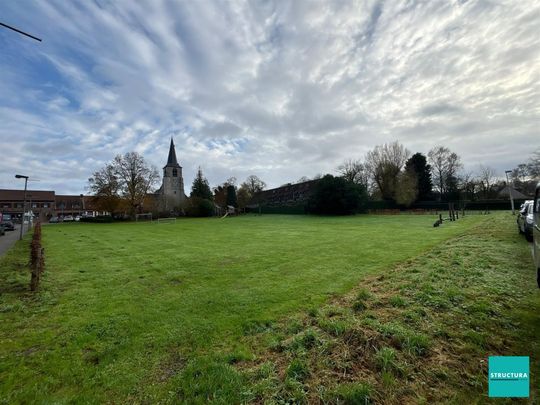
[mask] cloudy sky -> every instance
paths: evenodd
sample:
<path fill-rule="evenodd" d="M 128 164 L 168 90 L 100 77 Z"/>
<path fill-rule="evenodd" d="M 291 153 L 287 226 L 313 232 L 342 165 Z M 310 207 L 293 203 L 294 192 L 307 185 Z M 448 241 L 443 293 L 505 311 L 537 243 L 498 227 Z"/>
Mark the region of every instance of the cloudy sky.
<path fill-rule="evenodd" d="M 66 193 L 83 193 L 89 175 L 117 154 L 135 150 L 160 169 L 165 164 L 170 136 L 174 138 L 188 193 L 196 168 L 200 165 L 213 186 L 233 175 L 240 179 L 255 173 L 273 187 L 320 173 L 332 172 L 346 158 L 362 158 L 374 145 L 398 140 L 412 152 L 426 152 L 435 145 L 444 145 L 461 155 L 467 170 L 475 170 L 480 163 L 494 167 L 499 174 L 527 159 L 532 149 L 540 146 L 540 3 L 536 1 L 288 1 L 57 1 L 3 1 L 0 5 L 0 20 L 44 39 L 40 43 L 0 27 L 0 188 L 21 187 L 12 175 L 22 173 L 41 180 L 30 187 Z"/>

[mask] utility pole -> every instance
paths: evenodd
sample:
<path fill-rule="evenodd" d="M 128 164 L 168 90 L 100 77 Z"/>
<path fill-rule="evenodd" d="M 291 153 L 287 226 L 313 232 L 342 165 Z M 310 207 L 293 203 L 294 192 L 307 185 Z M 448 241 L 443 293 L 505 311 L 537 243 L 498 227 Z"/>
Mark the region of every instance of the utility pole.
<path fill-rule="evenodd" d="M 24 192 L 23 201 L 23 211 L 21 220 L 20 235 L 19 240 L 22 240 L 23 235 L 24 219 L 26 208 L 26 202 L 27 184 L 29 176 L 26 176 L 18 174 L 14 176 L 18 179 L 24 178 L 25 180 Z"/>
<path fill-rule="evenodd" d="M 512 215 L 516 215 L 515 214 L 514 202 L 512 193 L 513 187 L 513 181 L 511 186 L 509 180 L 508 174 L 513 172 L 511 170 L 507 170 L 505 171 L 507 182 L 507 186 L 509 191 L 510 199 L 511 203 Z"/>

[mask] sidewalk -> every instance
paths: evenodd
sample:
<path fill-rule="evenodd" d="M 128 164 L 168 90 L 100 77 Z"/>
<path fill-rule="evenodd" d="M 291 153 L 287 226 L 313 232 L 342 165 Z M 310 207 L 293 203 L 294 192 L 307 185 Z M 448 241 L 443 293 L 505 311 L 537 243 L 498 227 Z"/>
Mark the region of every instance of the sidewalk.
<path fill-rule="evenodd" d="M 0 256 L 4 255 L 15 243 L 19 239 L 20 233 L 20 225 L 16 223 L 14 231 L 6 231 L 4 236 L 0 236 Z M 27 229 L 26 225 L 23 231 L 23 236 Z"/>

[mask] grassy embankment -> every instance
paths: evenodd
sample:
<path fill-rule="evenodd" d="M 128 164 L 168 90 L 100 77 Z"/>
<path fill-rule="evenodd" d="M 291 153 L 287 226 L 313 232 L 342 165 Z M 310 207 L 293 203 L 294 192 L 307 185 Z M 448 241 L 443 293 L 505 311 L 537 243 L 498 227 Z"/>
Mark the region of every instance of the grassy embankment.
<path fill-rule="evenodd" d="M 536 285 L 529 244 L 517 233 L 512 216 L 494 215 L 485 223 L 417 257 L 393 266 L 383 274 L 368 276 L 351 292 L 324 305 L 283 321 L 248 338 L 254 353 L 252 359 L 240 360 L 236 366 L 249 381 L 251 400 L 259 402 L 278 402 L 284 400 L 314 403 L 357 403 L 420 404 L 443 403 L 461 404 L 492 403 L 539 403 L 540 377 L 540 292 Z M 529 399 L 489 399 L 487 393 L 487 364 L 489 355 L 530 355 L 531 386 Z"/>

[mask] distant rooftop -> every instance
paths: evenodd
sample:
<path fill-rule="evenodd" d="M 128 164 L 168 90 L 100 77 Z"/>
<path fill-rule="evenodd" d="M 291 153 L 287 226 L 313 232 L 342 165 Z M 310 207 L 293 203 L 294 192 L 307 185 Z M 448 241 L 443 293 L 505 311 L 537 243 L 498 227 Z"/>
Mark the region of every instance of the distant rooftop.
<path fill-rule="evenodd" d="M 524 194 L 509 186 L 505 186 L 499 193 L 499 196 L 509 196 L 511 192 L 513 198 L 516 199 L 526 199 L 533 198 Z"/>

